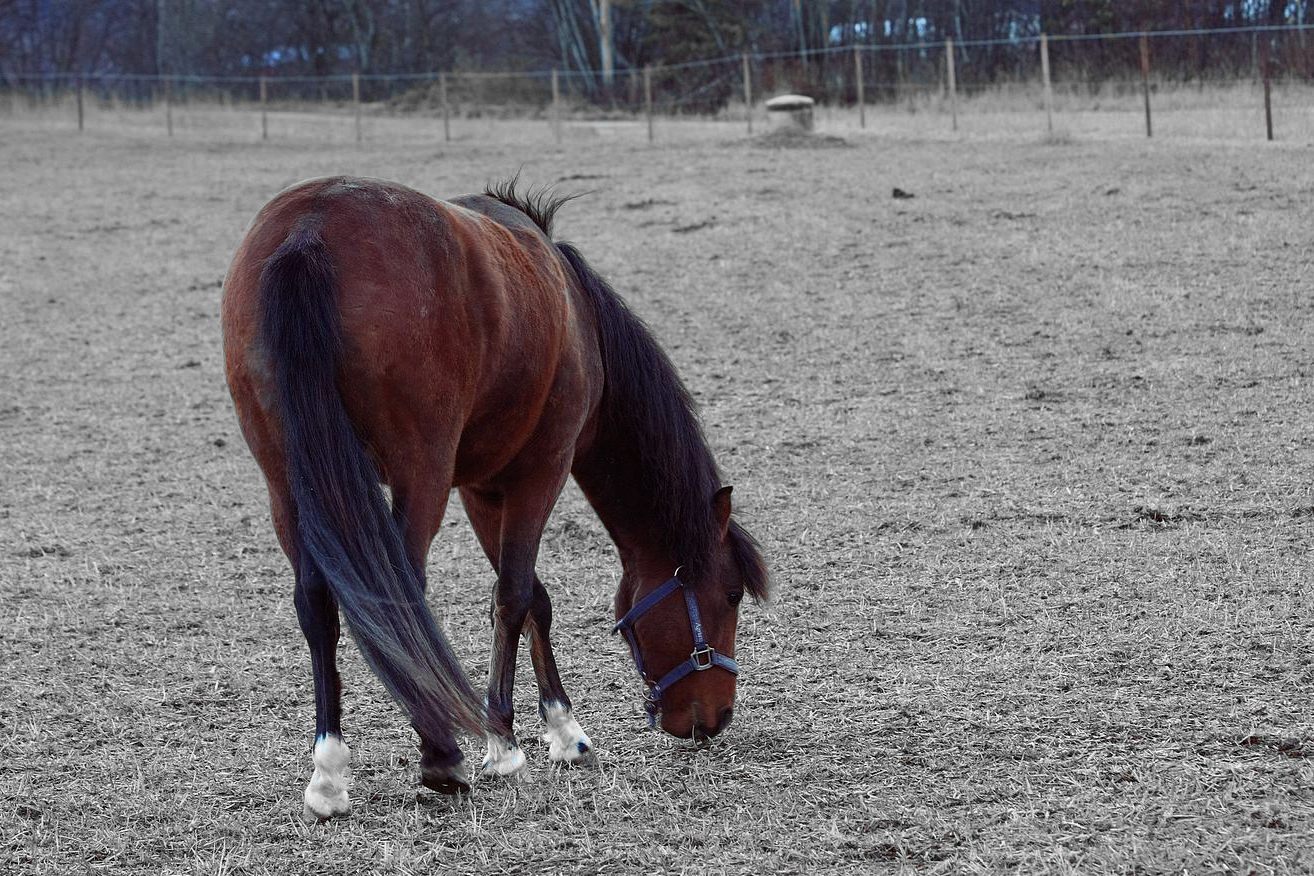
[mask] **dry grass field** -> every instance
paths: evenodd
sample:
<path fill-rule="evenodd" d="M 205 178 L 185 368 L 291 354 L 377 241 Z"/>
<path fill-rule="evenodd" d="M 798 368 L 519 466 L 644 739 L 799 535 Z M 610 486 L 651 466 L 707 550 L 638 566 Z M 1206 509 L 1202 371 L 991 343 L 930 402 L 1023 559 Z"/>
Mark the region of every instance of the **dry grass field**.
<path fill-rule="evenodd" d="M 553 148 L 542 126 L 485 138 L 372 137 L 368 143 L 159 134 L 127 126 L 72 136 L 51 122 L 7 119 L 0 140 L 5 202 L 0 228 L 0 874 L 708 873 L 1294 873 L 1314 871 L 1314 493 L 1314 296 L 1314 175 L 1305 145 L 1026 133 L 965 140 L 844 131 L 847 145 L 823 149 L 768 148 L 733 131 L 652 148 L 631 139 L 581 135 Z M 533 777 L 517 785 L 485 781 L 456 803 L 418 790 L 412 733 L 349 645 L 344 651 L 346 730 L 355 755 L 354 815 L 322 825 L 300 821 L 314 711 L 307 657 L 293 613 L 290 574 L 271 534 L 261 478 L 238 433 L 223 381 L 217 313 L 222 275 L 247 222 L 274 192 L 304 177 L 343 172 L 394 178 L 434 194 L 462 194 L 523 167 L 524 179 L 592 193 L 563 210 L 559 224 L 656 330 L 693 390 L 745 524 L 762 539 L 778 589 L 772 606 L 743 613 L 740 700 L 731 730 L 703 749 L 643 731 L 640 690 L 623 643 L 608 636 L 617 565 L 604 533 L 572 486 L 551 521 L 539 570 L 555 594 L 559 659 L 582 722 L 600 749 L 597 770 L 549 769 L 526 665 L 516 704 Z M 490 639 L 485 610 L 492 576 L 458 506 L 430 554 L 431 603 L 473 676 L 483 679 Z"/>

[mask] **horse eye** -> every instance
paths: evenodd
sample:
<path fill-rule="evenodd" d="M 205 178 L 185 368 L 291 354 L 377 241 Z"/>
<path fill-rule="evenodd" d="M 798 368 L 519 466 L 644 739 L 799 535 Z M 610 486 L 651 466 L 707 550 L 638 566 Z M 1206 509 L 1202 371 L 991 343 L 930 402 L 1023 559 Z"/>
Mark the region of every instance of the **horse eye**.
<path fill-rule="evenodd" d="M 743 590 L 733 590 L 728 595 L 728 601 L 733 606 L 739 605 L 743 598 L 744 594 Z"/>

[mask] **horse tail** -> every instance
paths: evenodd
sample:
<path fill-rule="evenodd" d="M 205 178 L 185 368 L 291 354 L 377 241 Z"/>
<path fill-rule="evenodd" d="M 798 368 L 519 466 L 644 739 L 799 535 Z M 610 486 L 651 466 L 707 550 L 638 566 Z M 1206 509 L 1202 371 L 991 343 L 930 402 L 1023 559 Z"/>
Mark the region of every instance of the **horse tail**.
<path fill-rule="evenodd" d="M 483 706 L 426 606 L 420 572 L 409 562 L 401 532 L 381 488 L 379 474 L 353 428 L 337 385 L 337 371 L 343 354 L 342 329 L 337 307 L 335 270 L 315 219 L 303 220 L 266 262 L 260 278 L 261 338 L 276 386 L 276 402 L 284 440 L 288 481 L 295 510 L 297 546 L 323 574 L 366 661 L 425 739 L 446 738 L 454 724 L 478 736 L 484 732 Z"/>

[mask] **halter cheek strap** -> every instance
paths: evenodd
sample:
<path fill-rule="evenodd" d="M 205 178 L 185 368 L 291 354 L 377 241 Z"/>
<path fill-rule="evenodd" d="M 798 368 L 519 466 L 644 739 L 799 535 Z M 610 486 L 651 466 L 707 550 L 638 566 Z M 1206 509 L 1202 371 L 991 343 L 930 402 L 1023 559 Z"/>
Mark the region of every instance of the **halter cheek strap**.
<path fill-rule="evenodd" d="M 716 666 L 737 676 L 739 670 L 737 663 L 731 658 L 718 652 L 707 643 L 702 626 L 700 613 L 693 590 L 681 580 L 677 569 L 675 575 L 637 602 L 614 626 L 613 633 L 621 632 L 629 645 L 639 675 L 648 687 L 645 702 L 650 727 L 654 727 L 661 708 L 662 695 L 672 686 L 693 672 L 700 672 Z M 688 659 L 681 662 L 655 682 L 648 677 L 634 630 L 635 623 L 654 607 L 676 591 L 682 592 L 690 623 L 694 647 Z"/>

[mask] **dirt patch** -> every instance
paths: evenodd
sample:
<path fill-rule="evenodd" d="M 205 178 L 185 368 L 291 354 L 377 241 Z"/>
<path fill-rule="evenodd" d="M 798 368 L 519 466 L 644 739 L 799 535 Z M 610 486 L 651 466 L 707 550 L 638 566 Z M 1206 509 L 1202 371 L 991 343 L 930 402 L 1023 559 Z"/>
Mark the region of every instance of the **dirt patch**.
<path fill-rule="evenodd" d="M 696 144 L 597 141 L 585 149 L 555 148 L 546 124 L 435 147 L 433 130 L 355 145 L 348 116 L 335 146 L 306 121 L 302 139 L 259 141 L 259 121 L 235 112 L 200 132 L 181 113 L 174 141 L 153 130 L 7 126 L 0 161 L 23 170 L 0 227 L 0 625 L 5 667 L 0 674 L 0 872 L 304 872 L 661 872 L 682 861 L 721 873 L 849 873 L 892 864 L 950 872 L 1308 872 L 1310 859 L 1314 504 L 1308 229 L 1314 225 L 1307 150 L 1116 138 L 1055 148 L 1025 138 L 934 142 L 863 138 L 826 154 L 726 144 L 723 131 Z M 765 545 L 778 595 L 769 610 L 744 607 L 736 655 L 743 669 L 733 727 L 704 749 L 645 733 L 639 688 L 625 646 L 609 636 L 618 565 L 606 535 L 573 486 L 561 498 L 540 554 L 562 675 L 600 758 L 597 771 L 552 770 L 540 743 L 532 674 L 523 658 L 515 702 L 533 783 L 479 782 L 472 800 L 453 803 L 416 792 L 413 735 L 347 640 L 342 648 L 347 734 L 355 756 L 354 817 L 309 829 L 298 822 L 314 719 L 309 665 L 292 607 L 291 575 L 271 532 L 264 486 L 238 432 L 224 385 L 216 283 L 252 215 L 276 191 L 305 176 L 344 172 L 398 179 L 439 196 L 467 193 L 522 166 L 526 183 L 588 177 L 597 191 L 562 210 L 558 224 L 661 338 L 698 402 L 742 521 Z M 474 678 L 488 666 L 490 568 L 456 505 L 429 556 L 430 602 Z"/>

